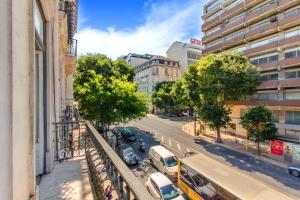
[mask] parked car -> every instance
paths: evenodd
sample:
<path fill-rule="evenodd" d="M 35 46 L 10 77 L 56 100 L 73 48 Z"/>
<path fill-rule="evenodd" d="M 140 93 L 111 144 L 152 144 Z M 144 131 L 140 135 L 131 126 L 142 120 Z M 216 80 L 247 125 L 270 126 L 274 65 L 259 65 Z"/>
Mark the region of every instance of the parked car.
<path fill-rule="evenodd" d="M 124 161 L 127 165 L 132 166 L 132 165 L 136 165 L 138 164 L 140 159 L 131 147 L 127 145 L 121 145 L 120 147 L 119 145 L 118 152 L 120 156 Z"/>
<path fill-rule="evenodd" d="M 300 177 L 300 165 L 290 165 L 289 167 L 288 165 L 288 170 L 291 175 L 296 177 Z"/>
<path fill-rule="evenodd" d="M 176 156 L 174 154 L 164 147 L 160 145 L 156 145 L 158 146 L 152 146 L 149 150 L 149 157 L 150 163 L 154 166 L 161 172 L 169 177 L 173 180 L 175 180 L 177 179 L 178 171 L 178 160 Z"/>
<path fill-rule="evenodd" d="M 152 174 L 151 174 L 147 180 L 146 185 L 146 187 L 149 192 L 155 199 L 170 200 L 184 200 L 184 199 L 180 193 L 179 189 L 169 180 L 166 176 L 159 172 L 157 172 Z"/>
<path fill-rule="evenodd" d="M 127 127 L 124 127 L 121 131 L 122 137 L 123 137 L 125 141 L 129 142 L 136 141 L 136 137 L 134 131 L 131 129 Z"/>

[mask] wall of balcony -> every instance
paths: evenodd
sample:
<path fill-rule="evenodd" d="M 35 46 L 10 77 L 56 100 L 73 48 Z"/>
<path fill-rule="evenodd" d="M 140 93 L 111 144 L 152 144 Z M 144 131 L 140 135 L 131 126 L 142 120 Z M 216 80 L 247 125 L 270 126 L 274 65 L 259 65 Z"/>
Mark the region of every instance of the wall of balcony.
<path fill-rule="evenodd" d="M 265 8 L 263 9 L 261 9 L 255 12 L 247 14 L 246 17 L 245 22 L 249 24 L 250 23 L 252 23 L 259 20 L 267 17 L 272 15 L 277 12 L 277 5 L 278 4 L 275 3 L 271 4 Z"/>
<path fill-rule="evenodd" d="M 300 24 L 300 14 L 298 14 L 296 15 L 287 17 L 283 19 L 279 20 L 278 24 L 281 29 L 285 29 L 290 27 L 295 26 L 299 24 Z"/>
<path fill-rule="evenodd" d="M 269 80 L 271 81 L 266 81 L 261 84 L 256 88 L 258 89 L 276 89 L 278 86 L 278 80 Z"/>
<path fill-rule="evenodd" d="M 277 23 L 272 23 L 270 24 L 269 24 L 265 26 L 252 30 L 251 29 L 248 33 L 247 32 L 245 36 L 246 40 L 251 40 L 257 38 L 262 37 L 275 32 L 277 31 Z"/>
<path fill-rule="evenodd" d="M 216 52 L 221 50 L 220 47 L 221 49 L 221 45 L 220 44 L 216 44 L 216 45 L 210 47 L 203 50 L 202 52 L 203 54 Z"/>
<path fill-rule="evenodd" d="M 262 53 L 267 52 L 274 51 L 274 47 L 276 50 L 277 45 L 278 47 L 278 42 L 273 42 L 271 43 L 257 47 L 249 49 L 248 48 L 245 52 L 245 54 L 248 56 Z"/>
<path fill-rule="evenodd" d="M 291 107 L 299 107 L 300 105 L 300 100 L 242 100 L 238 101 L 226 101 L 225 104 L 230 105 L 244 105 L 249 106 L 258 105 L 262 104 L 268 106 L 274 106 Z"/>
<path fill-rule="evenodd" d="M 244 17 L 240 19 L 232 23 L 231 23 L 224 25 L 223 30 L 222 28 L 222 33 L 225 34 L 227 34 L 233 31 L 242 27 L 244 27 L 245 18 Z"/>
<path fill-rule="evenodd" d="M 248 8 L 252 7 L 264 1 L 265 0 L 245 0 L 245 7 Z"/>
<path fill-rule="evenodd" d="M 300 65 L 300 57 L 293 57 L 295 58 L 291 58 L 285 59 L 280 61 L 280 66 L 283 68 L 291 67 Z"/>
<path fill-rule="evenodd" d="M 292 7 L 298 3 L 300 2 L 297 0 L 280 0 L 279 3 L 279 10 L 284 10 Z"/>
<path fill-rule="evenodd" d="M 220 18 L 221 17 L 217 16 L 216 17 L 204 23 L 203 22 L 202 29 L 204 31 L 205 31 L 214 26 L 216 26 L 216 25 L 221 23 Z"/>
<path fill-rule="evenodd" d="M 293 44 L 298 43 L 300 42 L 300 35 L 298 36 L 294 36 L 292 37 L 279 40 L 278 45 L 279 46 L 288 46 Z"/>
<path fill-rule="evenodd" d="M 245 34 L 244 36 L 244 34 L 239 36 L 238 36 L 231 39 L 227 41 L 224 41 L 222 44 L 222 49 L 225 49 L 230 47 L 239 45 L 240 44 L 244 43 Z"/>
<path fill-rule="evenodd" d="M 223 30 L 219 30 L 213 33 L 203 37 L 202 40 L 204 44 L 205 44 L 211 41 L 220 37 L 222 35 L 220 35 L 222 31 Z"/>
<path fill-rule="evenodd" d="M 274 61 L 272 62 L 261 64 L 255 66 L 258 67 L 260 71 L 268 71 L 277 69 L 278 63 L 278 61 Z"/>
<path fill-rule="evenodd" d="M 279 82 L 279 86 L 282 88 L 297 87 L 299 87 L 300 85 L 300 79 L 287 79 L 285 80 L 280 80 Z"/>
<path fill-rule="evenodd" d="M 231 16 L 236 15 L 240 13 L 244 10 L 244 2 L 242 2 L 229 9 L 225 11 L 220 15 L 220 19 L 223 20 L 224 20 L 230 17 Z"/>

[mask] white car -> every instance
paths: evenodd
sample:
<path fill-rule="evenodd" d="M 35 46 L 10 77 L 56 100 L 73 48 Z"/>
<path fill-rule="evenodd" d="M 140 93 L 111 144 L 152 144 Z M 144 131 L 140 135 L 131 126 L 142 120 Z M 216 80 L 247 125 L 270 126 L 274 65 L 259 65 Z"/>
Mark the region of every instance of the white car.
<path fill-rule="evenodd" d="M 149 192 L 155 199 L 166 200 L 184 200 L 184 199 L 180 193 L 179 190 L 166 176 L 159 172 L 157 172 L 150 175 L 146 183 L 146 187 Z"/>

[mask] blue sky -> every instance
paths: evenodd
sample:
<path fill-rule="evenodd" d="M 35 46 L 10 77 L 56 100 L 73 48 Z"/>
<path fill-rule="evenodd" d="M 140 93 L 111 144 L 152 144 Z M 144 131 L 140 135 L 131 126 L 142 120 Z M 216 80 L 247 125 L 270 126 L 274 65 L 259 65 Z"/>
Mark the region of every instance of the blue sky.
<path fill-rule="evenodd" d="M 188 41 L 190 37 L 200 38 L 202 34 L 200 29 L 201 23 L 202 7 L 208 0 L 117 0 L 79 0 L 79 24 L 77 38 L 79 40 L 78 47 L 79 54 L 90 53 L 103 53 L 114 59 L 121 55 L 125 55 L 132 52 L 137 53 L 144 53 L 165 55 L 167 48 L 175 41 Z"/>

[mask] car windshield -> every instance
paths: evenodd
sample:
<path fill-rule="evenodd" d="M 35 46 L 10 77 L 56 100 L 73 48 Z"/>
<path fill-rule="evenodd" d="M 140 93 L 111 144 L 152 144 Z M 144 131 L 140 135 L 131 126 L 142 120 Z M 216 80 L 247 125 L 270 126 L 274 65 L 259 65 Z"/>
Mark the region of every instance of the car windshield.
<path fill-rule="evenodd" d="M 124 130 L 125 135 L 127 135 L 129 137 L 135 136 L 134 135 L 133 131 L 129 130 L 131 129 L 125 128 Z"/>
<path fill-rule="evenodd" d="M 169 157 L 165 159 L 165 163 L 167 167 L 173 167 L 178 165 L 178 162 L 176 157 L 174 156 L 170 157 Z"/>
<path fill-rule="evenodd" d="M 160 189 L 161 190 L 162 198 L 165 200 L 170 200 L 175 198 L 179 196 L 179 193 L 176 187 L 172 184 L 165 186 Z"/>
<path fill-rule="evenodd" d="M 123 149 L 123 151 L 124 155 L 129 156 L 134 154 L 134 152 L 132 148 L 130 147 Z"/>

